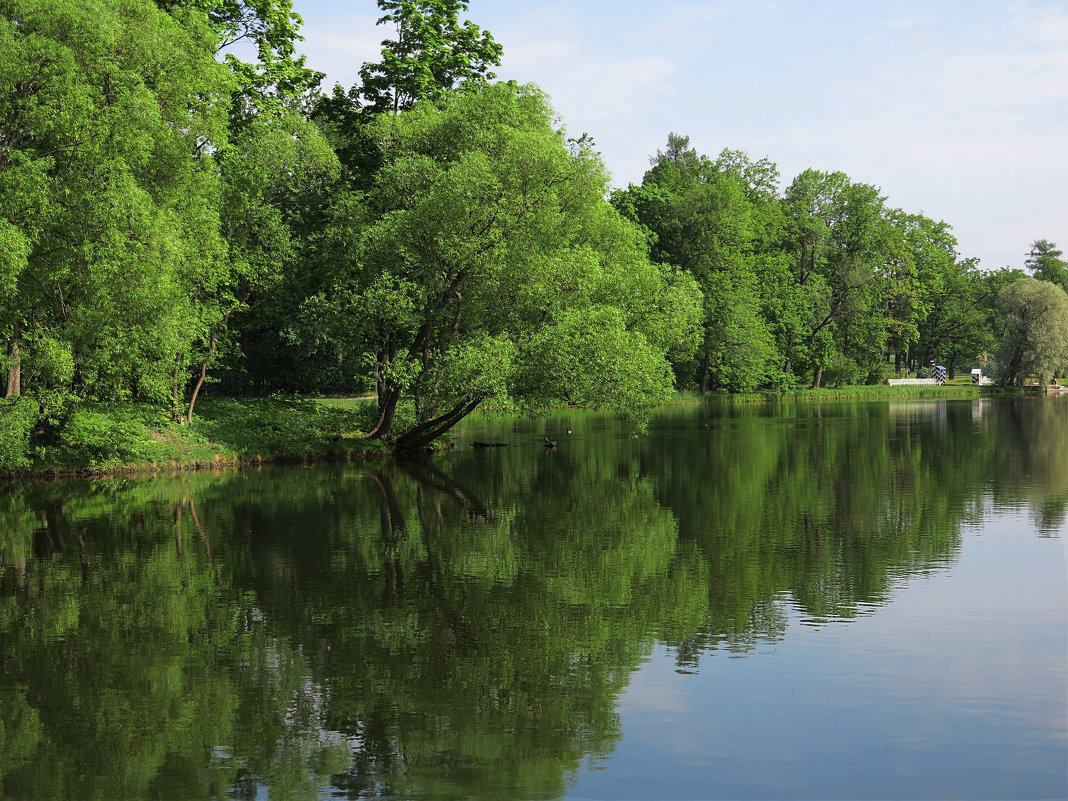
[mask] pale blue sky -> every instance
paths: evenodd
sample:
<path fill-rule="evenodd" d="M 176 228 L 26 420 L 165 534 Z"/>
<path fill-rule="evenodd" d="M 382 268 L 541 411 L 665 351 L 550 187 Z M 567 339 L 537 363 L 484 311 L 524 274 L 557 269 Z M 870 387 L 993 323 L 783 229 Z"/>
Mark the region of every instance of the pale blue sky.
<path fill-rule="evenodd" d="M 640 182 L 649 159 L 672 131 L 689 135 L 694 148 L 713 156 L 726 146 L 777 162 L 785 185 L 804 168 L 845 171 L 852 180 L 878 185 L 892 206 L 946 220 L 954 227 L 962 255 L 980 257 L 983 267 L 1020 266 L 1032 240 L 1051 239 L 1068 252 L 1068 2 L 969 0 L 888 1 L 880 0 L 760 0 L 721 2 L 627 2 L 620 0 L 471 0 L 466 18 L 489 30 L 505 49 L 498 77 L 539 84 L 549 95 L 569 132 L 592 134 L 617 186 Z M 374 24 L 380 12 L 374 0 L 294 0 L 294 10 L 302 15 L 308 64 L 327 73 L 326 88 L 337 82 L 351 86 L 363 61 L 377 60 L 381 41 L 394 33 Z"/>

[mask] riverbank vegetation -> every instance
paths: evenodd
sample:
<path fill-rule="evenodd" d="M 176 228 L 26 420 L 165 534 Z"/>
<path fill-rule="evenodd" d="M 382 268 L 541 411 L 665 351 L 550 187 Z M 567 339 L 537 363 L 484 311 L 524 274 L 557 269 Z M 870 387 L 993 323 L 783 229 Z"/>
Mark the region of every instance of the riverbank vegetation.
<path fill-rule="evenodd" d="M 117 472 L 167 472 L 257 464 L 376 460 L 388 452 L 383 441 L 367 439 L 364 435 L 374 418 L 374 404 L 363 401 L 344 408 L 301 398 L 266 398 L 252 399 L 206 398 L 198 406 L 197 418 L 191 426 L 174 422 L 163 407 L 133 402 L 80 404 L 55 426 L 45 424 L 35 431 L 13 431 L 13 413 L 4 417 L 3 450 L 0 454 L 0 475 L 24 473 L 39 476 L 106 474 Z"/>
<path fill-rule="evenodd" d="M 958 251 L 950 224 L 887 206 L 880 189 L 836 172 L 805 171 L 784 187 L 775 164 L 732 149 L 705 156 L 672 132 L 640 184 L 614 190 L 591 136 L 571 137 L 538 87 L 493 81 L 502 50 L 489 32 L 461 18 L 463 0 L 378 1 L 395 38 L 384 41 L 381 63 L 364 64 L 358 85 L 326 92 L 297 49 L 301 21 L 287 0 L 8 0 L 0 3 L 0 330 L 6 399 L 0 406 L 0 469 L 11 471 L 45 463 L 101 465 L 251 458 L 260 451 L 292 456 L 339 448 L 358 433 L 372 450 L 421 451 L 478 406 L 524 410 L 564 404 L 614 409 L 637 424 L 674 391 L 778 395 L 877 383 L 943 362 L 951 374 L 979 366 L 1005 384 L 1047 380 L 1068 365 L 1068 270 L 1055 244 L 1036 240 L 1022 269 L 985 270 Z M 373 393 L 373 420 L 332 417 L 320 405 L 228 399 Z M 259 413 L 282 424 L 278 439 L 240 439 Z M 229 46 L 245 39 L 254 45 L 257 61 L 241 61 Z"/>

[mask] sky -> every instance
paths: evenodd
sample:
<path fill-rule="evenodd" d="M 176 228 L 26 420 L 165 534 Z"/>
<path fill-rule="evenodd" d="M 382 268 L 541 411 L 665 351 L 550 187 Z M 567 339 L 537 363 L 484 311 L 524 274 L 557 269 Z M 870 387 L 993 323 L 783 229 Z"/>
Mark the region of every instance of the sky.
<path fill-rule="evenodd" d="M 591 134 L 617 186 L 640 182 L 652 155 L 665 147 L 669 131 L 689 136 L 693 148 L 714 158 L 724 148 L 746 151 L 753 160 L 768 157 L 781 171 L 783 189 L 803 170 L 842 171 L 854 181 L 878 186 L 890 206 L 945 221 L 953 227 L 962 257 L 977 257 L 984 268 L 1021 267 L 1033 240 L 1050 239 L 1068 253 L 1068 1 L 923 0 L 733 0 L 722 2 L 607 0 L 470 0 L 465 18 L 488 30 L 505 50 L 497 78 L 536 84 L 547 92 L 569 135 Z M 308 66 L 327 73 L 323 88 L 354 85 L 362 63 L 379 60 L 381 40 L 395 37 L 393 28 L 374 25 L 381 13 L 373 0 L 294 0 L 294 10 L 302 16 Z"/>

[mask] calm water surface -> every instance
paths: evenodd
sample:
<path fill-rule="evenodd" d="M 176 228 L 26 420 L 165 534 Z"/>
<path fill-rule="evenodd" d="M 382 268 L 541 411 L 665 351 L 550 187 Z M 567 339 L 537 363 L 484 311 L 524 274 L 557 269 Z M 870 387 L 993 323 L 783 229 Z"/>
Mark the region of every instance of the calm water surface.
<path fill-rule="evenodd" d="M 0 797 L 15 799 L 317 799 L 321 798 L 712 799 L 1056 799 L 1068 797 L 1068 603 L 1064 538 L 1068 530 L 1068 402 L 1037 399 L 667 409 L 656 418 L 647 437 L 632 438 L 608 416 L 576 412 L 538 420 L 477 417 L 460 429 L 455 451 L 425 463 L 267 470 L 161 479 L 0 486 Z M 506 443 L 474 450 L 471 441 Z"/>

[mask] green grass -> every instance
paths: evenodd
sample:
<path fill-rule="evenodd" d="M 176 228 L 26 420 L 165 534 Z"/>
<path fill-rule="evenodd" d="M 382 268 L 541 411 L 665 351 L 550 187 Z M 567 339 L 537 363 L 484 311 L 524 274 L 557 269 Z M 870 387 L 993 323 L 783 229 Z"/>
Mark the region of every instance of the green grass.
<path fill-rule="evenodd" d="M 672 399 L 668 403 L 668 405 L 680 405 L 698 403 L 702 402 L 703 398 L 699 392 L 695 390 L 676 390 L 673 395 Z"/>
<path fill-rule="evenodd" d="M 366 396 L 364 397 L 330 397 L 314 398 L 313 401 L 318 404 L 332 408 L 343 409 L 351 411 L 365 411 L 366 409 L 375 407 L 375 401 L 373 397 Z"/>

